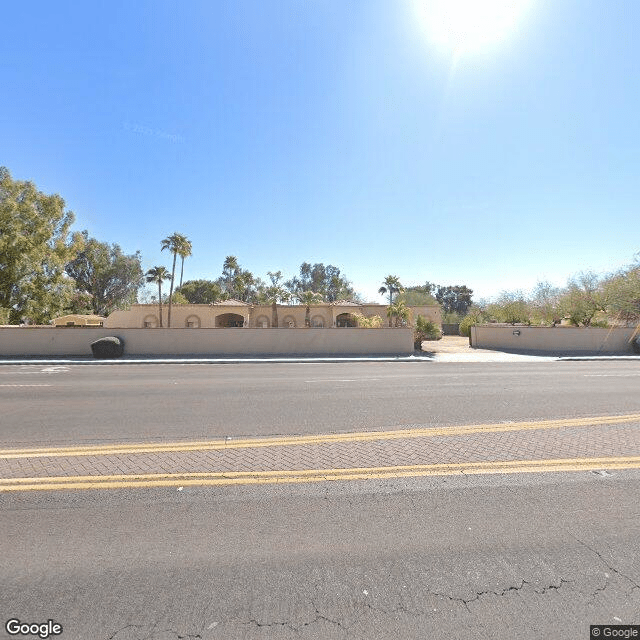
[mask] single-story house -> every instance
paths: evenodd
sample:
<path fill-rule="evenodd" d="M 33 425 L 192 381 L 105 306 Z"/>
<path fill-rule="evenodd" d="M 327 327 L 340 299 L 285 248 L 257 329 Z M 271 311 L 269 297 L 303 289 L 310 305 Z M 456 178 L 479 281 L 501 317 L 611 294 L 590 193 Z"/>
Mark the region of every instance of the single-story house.
<path fill-rule="evenodd" d="M 171 328 L 199 328 L 236 327 L 271 328 L 273 323 L 273 312 L 272 305 L 254 305 L 235 300 L 229 300 L 208 304 L 172 304 Z M 385 327 L 388 323 L 387 305 L 338 301 L 331 303 L 323 303 L 310 305 L 309 319 L 311 328 L 328 328 L 357 327 L 357 314 L 367 317 L 380 316 Z M 118 310 L 111 313 L 104 322 L 106 328 L 156 328 L 160 326 L 158 304 L 135 304 L 126 310 Z M 279 328 L 304 328 L 306 324 L 306 305 L 276 305 Z M 408 325 L 412 326 L 419 314 L 440 327 L 442 318 L 440 305 L 411 306 Z M 162 309 L 163 326 L 168 327 L 168 305 L 163 304 Z"/>

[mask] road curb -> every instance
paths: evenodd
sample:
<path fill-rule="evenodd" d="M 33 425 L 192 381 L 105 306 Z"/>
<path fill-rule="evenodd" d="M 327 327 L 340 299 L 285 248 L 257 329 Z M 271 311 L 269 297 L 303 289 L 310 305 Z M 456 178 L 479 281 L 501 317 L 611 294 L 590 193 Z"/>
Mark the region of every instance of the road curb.
<path fill-rule="evenodd" d="M 252 364 L 275 363 L 330 363 L 353 362 L 404 362 L 408 363 L 421 362 L 433 362 L 435 358 L 419 356 L 383 356 L 381 357 L 335 357 L 317 358 L 313 357 L 283 358 L 180 358 L 116 359 L 112 360 L 74 359 L 70 358 L 42 359 L 0 360 L 0 365 L 125 365 L 148 364 Z"/>

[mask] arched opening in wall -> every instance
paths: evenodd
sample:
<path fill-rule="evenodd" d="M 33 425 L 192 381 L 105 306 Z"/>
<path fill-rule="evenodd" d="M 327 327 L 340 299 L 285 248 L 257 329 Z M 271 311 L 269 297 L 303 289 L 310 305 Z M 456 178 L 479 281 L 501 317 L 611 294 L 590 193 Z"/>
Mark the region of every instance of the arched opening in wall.
<path fill-rule="evenodd" d="M 324 328 L 325 326 L 325 320 L 323 316 L 321 315 L 316 315 L 311 318 L 311 327 L 314 328 Z"/>
<path fill-rule="evenodd" d="M 270 326 L 270 321 L 268 317 L 264 315 L 260 315 L 256 320 L 256 324 L 254 325 L 258 328 L 269 328 Z"/>
<path fill-rule="evenodd" d="M 222 314 L 216 317 L 215 321 L 216 327 L 228 328 L 235 327 L 244 327 L 244 318 L 242 315 L 231 313 L 225 313 L 227 314 Z"/>
<path fill-rule="evenodd" d="M 295 328 L 296 326 L 295 319 L 294 317 L 289 315 L 290 316 L 285 316 L 282 322 L 282 327 L 285 328 Z"/>
<path fill-rule="evenodd" d="M 196 315 L 192 314 L 187 317 L 185 321 L 185 327 L 188 328 L 200 328 L 201 324 L 201 322 L 200 318 Z"/>
<path fill-rule="evenodd" d="M 341 313 L 336 318 L 336 327 L 357 327 L 357 321 L 354 315 L 350 313 Z"/>
<path fill-rule="evenodd" d="M 155 328 L 159 326 L 158 320 L 157 316 L 153 315 L 154 314 L 149 314 L 144 317 L 143 322 L 143 328 Z"/>

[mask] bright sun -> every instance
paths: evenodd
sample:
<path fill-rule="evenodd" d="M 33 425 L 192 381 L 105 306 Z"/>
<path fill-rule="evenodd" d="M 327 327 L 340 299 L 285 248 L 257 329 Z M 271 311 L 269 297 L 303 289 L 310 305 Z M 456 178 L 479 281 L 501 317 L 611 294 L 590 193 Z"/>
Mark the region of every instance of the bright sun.
<path fill-rule="evenodd" d="M 457 52 L 476 51 L 481 50 L 503 39 L 512 31 L 528 4 L 528 0 L 418 0 L 422 18 L 432 40 Z"/>

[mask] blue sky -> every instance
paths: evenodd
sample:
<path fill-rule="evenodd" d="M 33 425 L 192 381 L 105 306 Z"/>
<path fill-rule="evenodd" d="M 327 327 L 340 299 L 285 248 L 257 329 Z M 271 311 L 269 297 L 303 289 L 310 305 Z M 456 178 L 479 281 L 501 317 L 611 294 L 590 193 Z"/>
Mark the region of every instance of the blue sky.
<path fill-rule="evenodd" d="M 634 0 L 476 0 L 480 6 L 498 2 L 522 5 L 511 27 L 497 36 L 489 20 L 480 42 L 464 50 L 456 46 L 425 0 L 255 0 L 111 2 L 23 2 L 4 5 L 0 115 L 0 161 L 18 179 L 32 179 L 43 191 L 60 193 L 77 216 L 75 228 L 143 255 L 145 269 L 170 262 L 159 241 L 176 230 L 192 239 L 194 256 L 185 263 L 185 279 L 217 277 L 225 256 L 236 255 L 242 266 L 261 276 L 277 268 L 292 276 L 304 261 L 338 265 L 367 299 L 382 301 L 376 292 L 386 274 L 397 274 L 404 284 L 467 284 L 482 298 L 507 289 L 531 289 L 539 279 L 561 284 L 580 270 L 610 271 L 629 263 L 640 246 L 640 37 L 640 3 Z"/>

